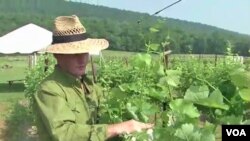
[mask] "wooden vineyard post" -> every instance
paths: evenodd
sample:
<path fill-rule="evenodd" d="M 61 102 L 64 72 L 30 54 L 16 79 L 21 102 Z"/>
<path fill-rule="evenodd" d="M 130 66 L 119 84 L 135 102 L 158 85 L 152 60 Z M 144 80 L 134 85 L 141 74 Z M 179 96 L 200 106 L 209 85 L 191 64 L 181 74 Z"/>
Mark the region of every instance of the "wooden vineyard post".
<path fill-rule="evenodd" d="M 128 58 L 126 57 L 124 57 L 124 59 L 126 67 L 128 67 Z"/>
<path fill-rule="evenodd" d="M 96 83 L 96 72 L 95 74 L 96 70 L 97 69 L 95 69 L 93 61 L 92 56 L 90 56 L 91 64 L 92 71 L 93 79 L 94 83 Z"/>
<path fill-rule="evenodd" d="M 169 58 L 171 51 L 172 50 L 167 50 L 169 51 L 165 51 L 164 54 L 164 60 L 165 66 L 168 70 L 169 66 L 169 60 L 170 62 Z"/>
<path fill-rule="evenodd" d="M 217 62 L 218 58 L 217 54 L 215 54 L 215 68 L 217 66 Z"/>

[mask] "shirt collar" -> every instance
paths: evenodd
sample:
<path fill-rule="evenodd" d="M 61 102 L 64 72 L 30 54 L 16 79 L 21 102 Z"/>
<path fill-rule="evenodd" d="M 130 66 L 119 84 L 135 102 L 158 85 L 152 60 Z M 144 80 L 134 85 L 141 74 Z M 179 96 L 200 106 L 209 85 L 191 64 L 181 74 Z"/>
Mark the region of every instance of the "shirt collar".
<path fill-rule="evenodd" d="M 55 67 L 54 73 L 55 71 L 55 73 L 58 77 L 63 82 L 68 85 L 80 87 L 78 86 L 81 86 L 81 84 L 84 85 L 84 89 L 85 88 L 87 93 L 91 93 L 92 91 L 92 90 L 89 86 L 89 85 L 91 82 L 91 80 L 86 76 L 88 75 L 84 75 L 80 77 L 82 78 L 78 78 L 65 71 L 62 69 L 57 65 Z"/>
<path fill-rule="evenodd" d="M 57 76 L 61 78 L 58 79 L 60 79 L 64 82 L 67 82 L 67 84 L 78 84 L 76 83 L 80 84 L 80 78 L 78 78 L 65 71 L 58 66 L 56 64 L 55 69 L 54 71 Z"/>

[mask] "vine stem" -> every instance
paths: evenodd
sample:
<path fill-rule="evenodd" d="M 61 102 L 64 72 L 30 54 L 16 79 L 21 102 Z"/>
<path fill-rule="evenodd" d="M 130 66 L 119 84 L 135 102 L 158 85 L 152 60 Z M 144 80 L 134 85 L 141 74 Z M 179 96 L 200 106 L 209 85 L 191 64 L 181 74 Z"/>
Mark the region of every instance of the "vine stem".
<path fill-rule="evenodd" d="M 198 78 L 198 77 L 195 78 L 203 82 L 204 82 L 212 88 L 214 89 L 212 90 L 216 90 L 216 88 L 210 83 L 206 80 Z"/>
<path fill-rule="evenodd" d="M 198 77 L 195 78 L 203 82 L 204 82 L 208 85 L 214 90 L 216 90 L 216 88 L 210 83 L 206 80 L 198 78 Z M 225 100 L 231 105 L 232 105 L 231 101 L 228 99 L 223 95 L 222 95 Z"/>

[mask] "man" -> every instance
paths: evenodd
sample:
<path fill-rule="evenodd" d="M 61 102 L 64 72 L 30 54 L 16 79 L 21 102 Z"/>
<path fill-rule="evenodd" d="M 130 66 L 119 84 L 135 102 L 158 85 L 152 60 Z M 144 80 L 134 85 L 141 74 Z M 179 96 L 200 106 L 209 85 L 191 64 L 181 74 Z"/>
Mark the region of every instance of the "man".
<path fill-rule="evenodd" d="M 73 15 L 74 16 L 60 16 L 55 19 L 52 45 L 46 48 L 45 52 L 54 54 L 57 61 L 57 64 L 53 73 L 43 80 L 34 96 L 35 100 L 34 107 L 37 114 L 37 123 L 39 136 L 42 141 L 103 141 L 119 135 L 123 133 L 130 133 L 141 130 L 152 128 L 154 125 L 139 122 L 134 120 L 127 121 L 120 123 L 110 125 L 104 124 L 99 124 L 95 123 L 97 116 L 100 94 L 100 88 L 95 85 L 91 80 L 86 77 L 85 72 L 86 66 L 88 62 L 89 53 L 99 51 L 107 48 L 109 45 L 108 41 L 104 39 L 91 39 L 86 37 L 86 31 L 77 16 Z"/>

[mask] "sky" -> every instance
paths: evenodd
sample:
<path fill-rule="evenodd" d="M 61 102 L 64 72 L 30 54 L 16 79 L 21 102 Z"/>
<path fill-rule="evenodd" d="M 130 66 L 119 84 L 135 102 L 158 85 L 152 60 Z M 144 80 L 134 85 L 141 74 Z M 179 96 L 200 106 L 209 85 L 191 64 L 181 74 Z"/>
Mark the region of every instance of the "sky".
<path fill-rule="evenodd" d="M 224 29 L 241 33 L 250 35 L 250 0 L 181 0 L 180 2 L 165 10 L 158 14 L 158 16 L 166 17 L 194 22 L 215 26 Z M 151 14 L 153 14 L 163 8 L 179 0 L 81 0 L 83 2 L 86 3 L 105 6 L 115 8 Z M 79 0 L 75 0 L 76 1 L 81 1 Z"/>

